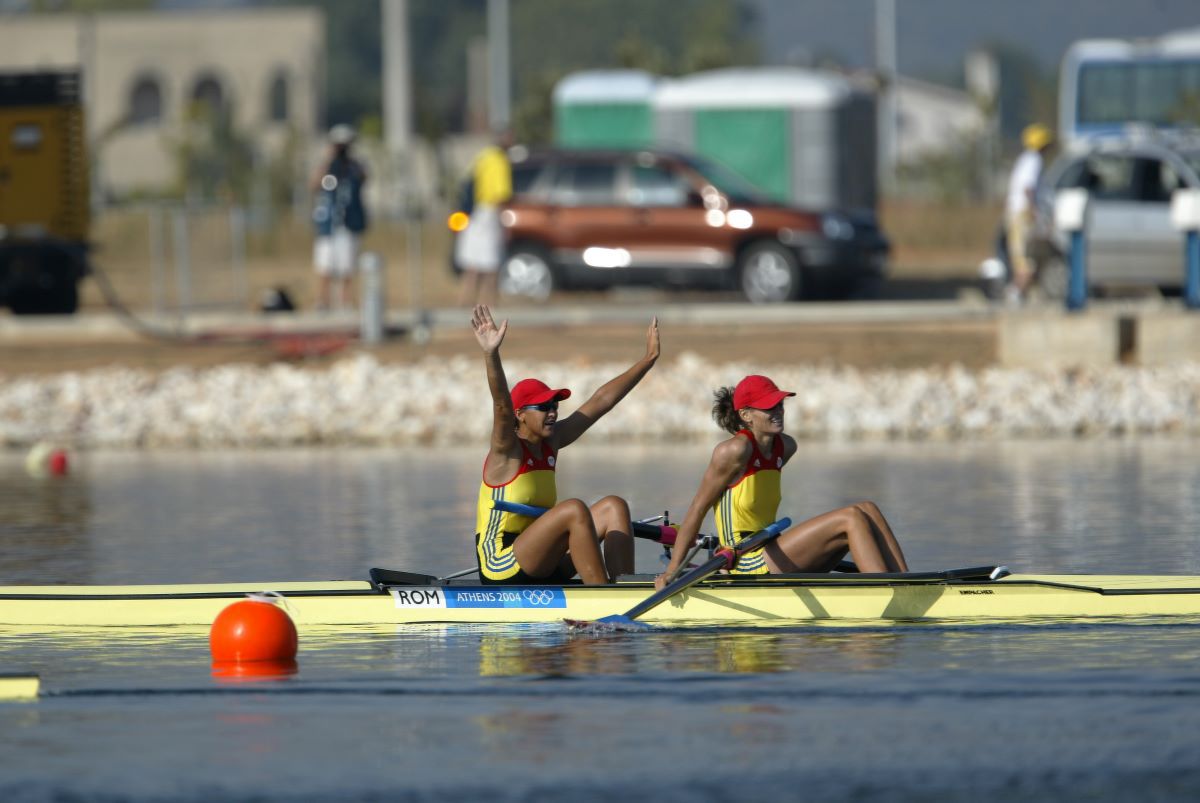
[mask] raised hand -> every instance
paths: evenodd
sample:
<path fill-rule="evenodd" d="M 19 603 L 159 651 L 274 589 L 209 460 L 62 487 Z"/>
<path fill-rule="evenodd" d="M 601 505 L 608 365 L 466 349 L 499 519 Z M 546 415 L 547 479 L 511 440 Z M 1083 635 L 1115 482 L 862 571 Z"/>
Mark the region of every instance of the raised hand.
<path fill-rule="evenodd" d="M 656 361 L 660 355 L 660 340 L 657 317 L 653 317 L 647 332 L 646 360 L 652 363 Z"/>
<path fill-rule="evenodd" d="M 507 318 L 497 327 L 489 309 L 486 305 L 479 304 L 473 308 L 471 325 L 476 338 L 485 354 L 491 354 L 498 350 L 506 334 L 508 323 Z"/>

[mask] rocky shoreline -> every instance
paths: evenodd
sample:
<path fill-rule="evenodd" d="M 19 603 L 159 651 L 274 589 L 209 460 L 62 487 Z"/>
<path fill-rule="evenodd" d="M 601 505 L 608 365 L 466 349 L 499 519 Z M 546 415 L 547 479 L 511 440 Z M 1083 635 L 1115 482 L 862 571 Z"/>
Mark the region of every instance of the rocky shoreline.
<path fill-rule="evenodd" d="M 466 356 L 388 365 L 362 353 L 319 370 L 283 364 L 180 368 L 159 372 L 114 368 L 40 376 L 5 377 L 0 383 L 0 447 L 25 448 L 44 441 L 88 449 L 233 448 L 344 445 L 458 444 L 485 441 L 490 428 L 489 405 L 481 361 Z M 1024 370 L 996 368 L 974 371 L 958 367 L 911 370 L 878 370 L 743 362 L 715 363 L 686 352 L 673 361 L 662 361 L 623 404 L 588 433 L 590 441 L 660 442 L 713 439 L 718 433 L 709 416 L 712 389 L 749 373 L 767 373 L 798 396 L 787 403 L 787 430 L 797 438 L 838 440 L 1099 437 L 1151 434 L 1200 435 L 1200 362 L 1170 366 Z M 507 367 L 510 382 L 533 373 L 553 384 L 572 388 L 576 395 L 564 405 L 564 413 L 627 365 L 580 362 L 549 364 L 511 360 Z"/>

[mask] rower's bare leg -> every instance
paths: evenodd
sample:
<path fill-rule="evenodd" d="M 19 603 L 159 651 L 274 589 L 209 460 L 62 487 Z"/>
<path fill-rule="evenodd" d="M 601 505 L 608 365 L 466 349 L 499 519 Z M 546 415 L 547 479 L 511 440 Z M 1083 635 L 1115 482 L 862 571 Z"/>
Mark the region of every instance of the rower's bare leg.
<path fill-rule="evenodd" d="M 870 521 L 880 550 L 891 572 L 908 572 L 908 566 L 900 546 L 890 526 L 876 504 L 870 501 L 865 501 L 852 505 L 863 512 Z"/>
<path fill-rule="evenodd" d="M 769 569 L 775 573 L 822 571 L 835 564 L 849 552 L 861 572 L 888 572 L 887 564 L 876 541 L 871 521 L 863 511 L 854 506 L 847 506 L 810 519 L 791 528 L 763 548 Z"/>
<path fill-rule="evenodd" d="M 590 508 L 598 537 L 603 544 L 604 561 L 610 576 L 615 579 L 619 575 L 632 574 L 634 570 L 634 547 L 631 516 L 627 502 L 619 496 L 609 495 L 593 504 Z"/>
<path fill-rule="evenodd" d="M 569 499 L 559 503 L 534 521 L 517 538 L 513 547 L 518 563 L 527 574 L 536 577 L 548 576 L 561 564 L 568 551 L 581 579 L 587 584 L 603 584 L 609 582 L 590 510 L 580 499 Z"/>

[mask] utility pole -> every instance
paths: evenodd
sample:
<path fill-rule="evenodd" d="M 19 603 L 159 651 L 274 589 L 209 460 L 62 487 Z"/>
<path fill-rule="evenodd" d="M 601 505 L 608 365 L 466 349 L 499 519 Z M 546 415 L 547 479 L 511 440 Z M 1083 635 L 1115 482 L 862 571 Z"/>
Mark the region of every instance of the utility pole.
<path fill-rule="evenodd" d="M 489 58 L 489 93 L 488 116 L 489 124 L 493 132 L 507 128 L 511 121 L 510 106 L 511 102 L 510 95 L 509 0 L 488 0 L 487 17 L 488 50 Z"/>
<path fill-rule="evenodd" d="M 411 78 L 408 27 L 408 0 L 382 0 L 383 101 L 385 141 L 389 157 L 395 159 L 406 153 L 412 145 Z"/>
<path fill-rule="evenodd" d="M 423 265 L 421 242 L 423 210 L 422 195 L 417 182 L 418 173 L 413 168 L 415 155 L 412 119 L 412 95 L 407 0 L 381 0 L 381 26 L 382 30 L 384 133 L 387 163 L 389 167 L 391 193 L 390 206 L 406 220 L 406 269 L 408 276 L 409 304 L 413 312 L 415 333 L 423 317 L 422 269 Z M 384 311 L 384 265 L 377 255 L 369 255 L 375 258 L 363 266 L 374 270 L 374 290 L 380 297 L 371 301 L 371 308 L 377 311 L 379 331 L 382 331 Z M 364 277 L 371 281 L 371 270 L 365 270 Z M 364 313 L 369 307 L 364 300 Z"/>
<path fill-rule="evenodd" d="M 896 0 L 875 0 L 875 23 L 876 69 L 880 85 L 877 110 L 878 160 L 878 179 L 884 193 L 893 191 L 895 184 L 895 167 L 897 150 L 896 111 L 897 52 L 896 19 Z"/>

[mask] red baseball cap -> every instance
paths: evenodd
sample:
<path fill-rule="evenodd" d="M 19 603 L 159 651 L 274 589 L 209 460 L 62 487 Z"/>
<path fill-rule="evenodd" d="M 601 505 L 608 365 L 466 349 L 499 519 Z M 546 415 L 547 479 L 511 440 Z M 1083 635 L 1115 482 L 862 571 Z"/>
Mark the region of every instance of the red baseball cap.
<path fill-rule="evenodd" d="M 520 381 L 510 390 L 514 411 L 526 406 L 540 404 L 550 401 L 558 401 L 571 397 L 571 391 L 565 388 L 553 389 L 537 379 L 529 378 Z"/>
<path fill-rule="evenodd" d="M 744 408 L 771 409 L 786 397 L 796 396 L 795 392 L 781 391 L 772 380 L 762 375 L 750 375 L 743 378 L 736 386 L 733 396 L 733 404 L 735 409 L 739 410 Z"/>

